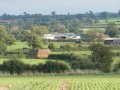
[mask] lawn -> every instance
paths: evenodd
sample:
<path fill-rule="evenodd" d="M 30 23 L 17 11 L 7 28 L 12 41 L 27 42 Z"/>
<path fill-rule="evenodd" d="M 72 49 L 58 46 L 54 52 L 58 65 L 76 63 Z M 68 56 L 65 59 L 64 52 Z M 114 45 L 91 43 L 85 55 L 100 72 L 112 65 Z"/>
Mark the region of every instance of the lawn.
<path fill-rule="evenodd" d="M 49 75 L 33 76 L 10 76 L 2 77 L 1 75 L 0 80 L 0 90 L 120 90 L 120 75 L 113 75 L 107 74 L 109 75 Z"/>

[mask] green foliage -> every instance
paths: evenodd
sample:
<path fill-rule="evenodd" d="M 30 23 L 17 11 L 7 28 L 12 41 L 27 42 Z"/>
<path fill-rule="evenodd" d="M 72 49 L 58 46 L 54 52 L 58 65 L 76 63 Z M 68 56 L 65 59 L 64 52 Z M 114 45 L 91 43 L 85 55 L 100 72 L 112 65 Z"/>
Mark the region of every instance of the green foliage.
<path fill-rule="evenodd" d="M 118 63 L 114 65 L 113 71 L 116 72 L 118 72 L 120 69 L 120 62 L 118 62 Z"/>
<path fill-rule="evenodd" d="M 51 61 L 47 61 L 46 64 L 43 65 L 42 70 L 44 73 L 62 73 L 66 71 L 66 70 L 70 70 L 70 68 L 68 64 L 61 62 L 55 61 L 57 62 Z"/>
<path fill-rule="evenodd" d="M 2 64 L 0 64 L 0 71 L 4 73 L 6 72 L 7 73 L 12 74 L 10 75 L 16 74 L 20 75 L 24 73 L 25 72 L 29 73 L 30 72 L 34 73 L 32 74 L 39 73 L 63 73 L 68 70 L 70 70 L 70 66 L 66 63 L 57 61 L 48 61 L 44 64 L 41 63 L 37 65 L 38 64 L 34 65 L 36 64 L 30 65 L 31 64 L 26 64 L 23 62 L 19 60 L 15 59 L 11 59 L 7 61 L 2 62 L 4 63 Z"/>
<path fill-rule="evenodd" d="M 93 64 L 92 61 L 87 57 L 78 57 L 77 59 L 70 62 L 72 69 L 76 69 L 74 70 L 79 69 L 83 69 L 81 70 L 88 69 L 96 69 L 95 64 L 94 66 L 94 62 Z"/>
<path fill-rule="evenodd" d="M 48 46 L 49 49 L 53 51 L 55 50 L 55 45 L 52 43 L 51 42 Z"/>
<path fill-rule="evenodd" d="M 12 45 L 14 43 L 15 39 L 9 34 L 7 33 L 9 32 L 7 32 L 5 27 L 0 25 L 0 54 L 2 54 L 2 56 L 5 52 L 7 48 L 7 45 Z"/>
<path fill-rule="evenodd" d="M 115 37 L 118 33 L 118 28 L 117 28 L 115 23 L 114 22 L 110 22 L 109 24 L 108 22 L 108 27 L 106 29 L 105 34 L 109 35 L 111 37 Z"/>
<path fill-rule="evenodd" d="M 11 60 L 3 62 L 4 71 L 9 72 L 11 74 L 22 74 L 25 70 L 25 64 L 22 62 L 18 60 Z"/>
<path fill-rule="evenodd" d="M 0 54 L 3 55 L 4 55 L 5 52 L 7 48 L 5 44 L 2 42 L 0 42 Z"/>
<path fill-rule="evenodd" d="M 85 33 L 89 36 L 87 36 L 90 41 L 92 40 L 93 43 L 97 42 L 95 41 L 100 41 L 104 38 L 102 36 L 104 35 L 103 31 L 100 29 L 93 29 L 89 30 Z"/>
<path fill-rule="evenodd" d="M 27 45 L 34 49 L 37 48 L 43 48 L 42 44 L 43 45 L 44 45 L 48 42 L 44 39 L 43 40 L 43 36 L 46 32 L 47 34 L 48 29 L 44 26 L 39 25 L 41 26 L 34 25 L 36 26 L 33 26 L 31 30 L 27 31 L 26 30 L 25 36 L 25 40 L 23 41 L 25 41 L 29 44 Z"/>
<path fill-rule="evenodd" d="M 111 63 L 114 61 L 112 60 L 113 54 L 110 48 L 107 46 L 100 44 L 93 44 L 95 45 L 91 45 L 90 47 L 91 53 L 92 51 L 91 59 L 93 62 L 94 64 L 95 62 L 96 67 L 100 69 L 104 72 L 109 72 L 110 71 Z"/>
<path fill-rule="evenodd" d="M 2 42 L 6 45 L 10 45 L 14 44 L 15 38 L 9 34 L 8 33 L 5 27 L 0 25 L 0 42 Z"/>
<path fill-rule="evenodd" d="M 43 73 L 63 73 L 68 70 L 70 70 L 70 67 L 67 63 L 55 61 L 48 61 L 44 64 L 32 65 L 30 69 L 30 70 L 34 75 L 36 72 Z"/>
<path fill-rule="evenodd" d="M 66 45 L 62 45 L 59 47 L 63 50 L 67 51 L 71 51 L 71 45 L 69 44 L 64 44 Z"/>
<path fill-rule="evenodd" d="M 67 61 L 69 63 L 70 63 L 72 69 L 95 69 L 95 67 L 94 63 L 92 63 L 90 59 L 88 57 L 76 55 L 72 53 L 67 53 L 69 54 L 64 53 L 66 54 L 53 54 L 49 55 L 49 57 L 47 58 L 51 59 L 55 59 Z"/>

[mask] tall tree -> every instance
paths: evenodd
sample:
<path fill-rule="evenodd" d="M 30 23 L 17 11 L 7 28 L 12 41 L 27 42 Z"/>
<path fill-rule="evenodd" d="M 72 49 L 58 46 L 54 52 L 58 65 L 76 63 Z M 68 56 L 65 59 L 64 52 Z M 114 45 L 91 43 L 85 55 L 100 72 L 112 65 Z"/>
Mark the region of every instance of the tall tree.
<path fill-rule="evenodd" d="M 7 45 L 11 45 L 14 44 L 15 38 L 11 35 L 7 33 L 9 32 L 7 32 L 5 27 L 4 26 L 0 26 L 0 54 L 4 54 L 5 50 L 7 49 Z"/>
<path fill-rule="evenodd" d="M 0 41 L 6 44 L 6 45 L 10 45 L 14 44 L 15 39 L 12 35 L 8 34 L 8 33 L 5 27 L 4 26 L 0 26 Z"/>
<path fill-rule="evenodd" d="M 41 25 L 39 26 L 36 25 L 32 27 L 32 29 L 26 32 L 26 39 L 25 40 L 27 41 L 28 45 L 32 47 L 32 49 L 39 48 L 43 48 L 43 44 L 44 46 L 47 42 L 44 38 L 43 40 L 43 35 L 48 32 L 48 28 L 44 26 Z"/>
<path fill-rule="evenodd" d="M 114 22 L 110 22 L 109 24 L 108 22 L 108 25 L 106 29 L 105 34 L 109 35 L 111 37 L 115 37 L 118 33 L 118 29 L 115 23 Z"/>
<path fill-rule="evenodd" d="M 56 12 L 54 11 L 50 13 L 54 16 L 56 15 Z"/>
<path fill-rule="evenodd" d="M 85 33 L 91 38 L 88 38 L 92 41 L 93 45 L 96 41 L 98 41 L 102 40 L 103 37 L 102 37 L 104 33 L 103 32 L 102 30 L 98 29 L 93 29 L 89 30 Z"/>
<path fill-rule="evenodd" d="M 90 46 L 91 53 L 92 51 L 91 59 L 96 66 L 96 67 L 100 69 L 104 72 L 109 72 L 111 67 L 111 65 L 113 61 L 112 59 L 113 55 L 113 54 L 110 48 L 107 46 L 100 44 L 95 44 L 93 45 Z"/>

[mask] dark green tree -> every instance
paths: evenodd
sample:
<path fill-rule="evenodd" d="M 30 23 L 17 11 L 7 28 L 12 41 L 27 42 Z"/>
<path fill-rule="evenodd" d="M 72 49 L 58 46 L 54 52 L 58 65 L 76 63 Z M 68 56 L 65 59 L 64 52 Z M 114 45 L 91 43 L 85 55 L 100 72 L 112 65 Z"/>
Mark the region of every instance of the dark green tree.
<path fill-rule="evenodd" d="M 93 62 L 94 64 L 95 62 L 96 67 L 100 69 L 104 72 L 109 72 L 111 67 L 111 65 L 113 61 L 112 59 L 113 55 L 113 54 L 110 48 L 107 46 L 100 44 L 95 44 L 93 45 L 90 46 L 91 53 L 92 51 L 91 59 Z"/>
<path fill-rule="evenodd" d="M 11 45 L 14 44 L 15 40 L 15 38 L 7 32 L 6 28 L 5 27 L 0 25 L 0 54 L 2 54 L 2 56 L 5 52 L 7 48 L 7 45 Z"/>
<path fill-rule="evenodd" d="M 5 51 L 6 51 L 7 47 L 3 42 L 0 42 L 0 54 L 3 55 L 4 55 Z"/>
<path fill-rule="evenodd" d="M 114 22 L 110 22 L 109 24 L 108 22 L 108 27 L 106 29 L 105 34 L 109 35 L 111 37 L 115 37 L 116 36 L 118 32 L 118 28 L 117 28 L 115 23 Z"/>
<path fill-rule="evenodd" d="M 26 32 L 26 37 L 25 41 L 27 41 L 28 45 L 33 49 L 38 48 L 42 48 L 42 45 L 44 45 L 48 42 L 44 39 L 43 40 L 43 35 L 48 32 L 48 31 L 47 27 L 43 26 L 39 25 L 41 26 L 39 26 L 36 25 L 32 27 L 32 29 Z"/>
<path fill-rule="evenodd" d="M 55 45 L 52 43 L 51 42 L 48 46 L 49 49 L 53 51 L 55 50 Z"/>

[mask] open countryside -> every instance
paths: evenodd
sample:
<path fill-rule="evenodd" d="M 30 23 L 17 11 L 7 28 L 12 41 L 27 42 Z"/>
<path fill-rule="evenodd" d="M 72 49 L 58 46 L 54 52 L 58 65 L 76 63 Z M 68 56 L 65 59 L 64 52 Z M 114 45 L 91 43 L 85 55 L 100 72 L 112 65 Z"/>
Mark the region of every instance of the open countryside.
<path fill-rule="evenodd" d="M 69 0 L 71 1 L 63 0 L 19 0 L 21 1 L 13 0 L 1 0 L 0 3 L 0 90 L 120 90 L 120 4 L 119 6 L 120 1 L 116 0 L 109 0 L 109 2 L 104 0 Z"/>

